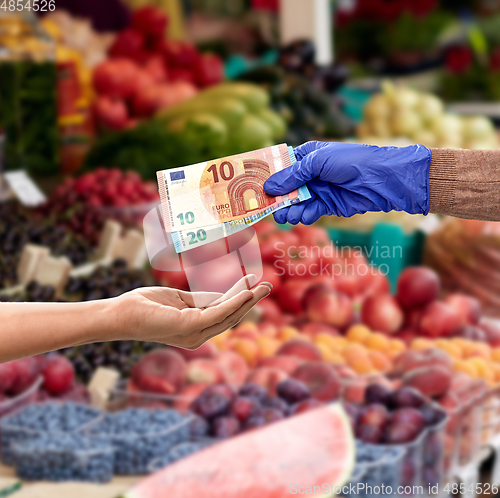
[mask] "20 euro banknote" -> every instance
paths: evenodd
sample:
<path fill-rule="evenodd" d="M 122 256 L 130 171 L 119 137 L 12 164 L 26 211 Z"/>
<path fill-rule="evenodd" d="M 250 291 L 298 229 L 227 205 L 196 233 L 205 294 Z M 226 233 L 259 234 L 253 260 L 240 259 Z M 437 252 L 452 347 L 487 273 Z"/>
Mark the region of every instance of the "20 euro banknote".
<path fill-rule="evenodd" d="M 307 188 L 304 185 L 297 190 L 297 196 L 292 199 L 288 198 L 279 203 L 260 212 L 240 219 L 201 228 L 197 230 L 185 230 L 173 232 L 171 234 L 173 244 L 177 253 L 179 253 L 202 246 L 220 239 L 229 237 L 254 224 L 279 209 L 310 198 L 311 196 Z M 296 159 L 292 147 L 288 147 L 290 164 L 296 163 Z"/>
<path fill-rule="evenodd" d="M 301 193 L 296 190 L 287 195 L 274 197 L 266 195 L 263 188 L 265 181 L 273 174 L 291 165 L 291 159 L 286 143 L 250 152 L 184 167 L 161 171 L 157 173 L 165 230 L 169 232 L 187 231 L 196 232 L 201 228 L 208 227 L 229 222 L 236 222 L 249 218 L 255 222 L 261 219 L 260 214 L 267 215 L 283 207 L 308 198 L 308 189 L 303 189 Z"/>

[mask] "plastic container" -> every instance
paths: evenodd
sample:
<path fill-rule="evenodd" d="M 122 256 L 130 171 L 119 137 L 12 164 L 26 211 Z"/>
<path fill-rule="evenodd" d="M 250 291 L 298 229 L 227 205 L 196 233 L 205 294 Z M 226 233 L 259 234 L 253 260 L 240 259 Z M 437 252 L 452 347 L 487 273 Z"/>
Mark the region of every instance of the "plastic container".
<path fill-rule="evenodd" d="M 14 461 L 12 449 L 13 445 L 21 443 L 28 440 L 45 436 L 48 434 L 78 434 L 88 430 L 102 419 L 102 414 L 99 410 L 91 408 L 86 405 L 73 403 L 45 403 L 28 406 L 0 420 L 0 453 L 2 462 L 7 465 L 11 465 Z M 30 416 L 30 423 L 25 423 L 18 417 L 26 417 L 26 410 L 33 410 L 41 413 L 45 410 L 46 415 L 48 410 L 48 415 L 44 421 L 36 421 L 40 424 L 40 428 L 35 429 L 31 426 L 37 417 Z M 79 421 L 71 420 L 72 415 L 68 408 L 70 405 L 78 410 L 83 412 Z M 57 418 L 58 413 L 60 418 Z"/>
<path fill-rule="evenodd" d="M 394 292 L 400 274 L 406 267 L 421 264 L 423 248 L 426 236 L 420 229 L 407 233 L 399 224 L 377 223 L 371 231 L 360 231 L 327 227 L 326 229 L 332 241 L 339 247 L 349 246 L 362 248 L 369 262 L 380 269 L 388 278 Z"/>
<path fill-rule="evenodd" d="M 12 450 L 17 476 L 26 481 L 40 480 L 51 481 L 82 481 L 104 483 L 109 481 L 113 478 L 114 458 L 114 450 L 111 445 L 96 441 L 80 435 L 67 435 L 63 437 L 56 435 L 51 439 L 45 437 L 27 440 L 13 445 Z"/>
<path fill-rule="evenodd" d="M 371 458 L 374 461 L 357 462 L 350 480 L 343 488 L 341 496 L 355 496 L 361 498 L 374 498 L 382 495 L 397 495 L 398 489 L 402 482 L 402 476 L 404 469 L 405 449 L 398 447 L 394 447 L 379 445 L 374 445 L 357 442 L 357 456 L 358 460 L 362 451 L 372 455 Z M 380 491 L 382 486 L 384 487 L 384 492 Z"/>
<path fill-rule="evenodd" d="M 189 441 L 191 436 L 191 422 L 195 419 L 194 415 L 183 415 L 173 410 L 148 410 L 133 409 L 111 414 L 107 414 L 102 421 L 88 432 L 89 436 L 99 441 L 110 443 L 115 449 L 114 473 L 120 475 L 138 475 L 147 473 L 150 462 L 159 458 L 176 445 L 182 442 Z M 123 424 L 126 411 L 128 416 L 135 419 L 142 415 L 145 421 L 140 430 L 135 429 L 129 424 Z M 109 430 L 112 425 L 121 426 L 121 431 Z M 140 411 L 147 412 L 151 419 L 146 420 L 146 416 Z M 168 412 L 171 421 L 167 422 L 165 416 Z M 112 417 L 120 417 L 120 421 L 116 422 Z M 155 418 L 158 423 L 154 422 Z M 161 422 L 163 418 L 165 422 Z"/>
<path fill-rule="evenodd" d="M 500 386 L 495 386 L 487 389 L 483 398 L 482 424 L 481 435 L 481 443 L 483 446 L 487 446 L 493 438 L 497 435 L 500 430 Z"/>
<path fill-rule="evenodd" d="M 196 398 L 174 395 L 164 395 L 139 391 L 135 391 L 127 390 L 126 382 L 120 382 L 111 392 L 106 408 L 108 411 L 113 412 L 129 408 L 174 408 L 181 412 L 186 412 L 192 402 Z"/>
<path fill-rule="evenodd" d="M 142 226 L 144 218 L 148 212 L 157 207 L 161 202 L 159 197 L 157 201 L 134 205 L 118 207 L 110 206 L 105 206 L 98 208 L 91 208 L 94 210 L 106 219 L 109 218 L 113 219 L 121 223 L 127 227 L 131 227 Z"/>
<path fill-rule="evenodd" d="M 38 397 L 38 390 L 43 382 L 43 377 L 39 376 L 31 386 L 27 390 L 20 394 L 14 397 L 5 400 L 0 402 L 0 418 L 4 417 L 10 414 L 23 408 L 28 405 L 37 401 Z"/>
<path fill-rule="evenodd" d="M 172 448 L 164 455 L 151 461 L 148 465 L 148 473 L 153 473 L 183 458 L 185 458 L 214 444 L 221 441 L 213 438 L 200 438 L 180 443 Z"/>

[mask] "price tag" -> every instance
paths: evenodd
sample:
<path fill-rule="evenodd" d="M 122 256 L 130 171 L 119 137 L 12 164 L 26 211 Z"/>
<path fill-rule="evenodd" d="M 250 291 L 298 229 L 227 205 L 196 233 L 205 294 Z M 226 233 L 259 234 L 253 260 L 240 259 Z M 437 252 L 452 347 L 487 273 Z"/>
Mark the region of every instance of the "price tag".
<path fill-rule="evenodd" d="M 18 171 L 12 171 L 3 174 L 4 179 L 10 189 L 22 204 L 29 207 L 34 207 L 46 202 L 46 197 L 32 179 L 28 176 L 27 172 L 23 170 Z"/>
<path fill-rule="evenodd" d="M 89 383 L 88 388 L 90 394 L 92 406 L 99 407 L 97 408 L 105 409 L 112 391 L 120 377 L 119 373 L 115 370 L 103 367 L 99 367 L 95 372 Z"/>

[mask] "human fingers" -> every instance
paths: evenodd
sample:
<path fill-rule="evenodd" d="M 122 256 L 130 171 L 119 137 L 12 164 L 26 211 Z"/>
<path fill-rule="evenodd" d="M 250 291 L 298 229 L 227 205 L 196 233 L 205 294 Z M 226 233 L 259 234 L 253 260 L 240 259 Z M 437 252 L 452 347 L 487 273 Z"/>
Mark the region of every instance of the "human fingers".
<path fill-rule="evenodd" d="M 181 299 L 191 308 L 204 308 L 212 304 L 224 296 L 222 293 L 212 292 L 191 292 L 183 291 L 179 290 L 178 293 Z"/>
<path fill-rule="evenodd" d="M 280 209 L 273 214 L 274 220 L 279 224 L 283 224 L 287 223 L 287 215 L 290 208 L 289 207 L 285 207 L 285 208 Z"/>
<path fill-rule="evenodd" d="M 224 294 L 219 297 L 216 301 L 212 302 L 212 306 L 218 304 L 231 298 L 235 296 L 244 290 L 250 290 L 257 281 L 257 276 L 253 274 L 249 274 L 240 279 L 235 285 Z"/>
<path fill-rule="evenodd" d="M 202 344 L 211 338 L 237 325 L 250 310 L 259 302 L 270 294 L 272 288 L 268 285 L 260 284 L 253 290 L 253 295 L 252 299 L 243 304 L 238 310 L 225 318 L 222 322 L 213 325 L 203 330 L 200 339 Z"/>
<path fill-rule="evenodd" d="M 246 302 L 252 300 L 254 296 L 253 292 L 249 290 L 244 290 L 235 296 L 227 300 L 222 302 L 215 306 L 211 306 L 201 311 L 201 322 L 199 325 L 199 329 L 201 330 L 220 323 L 243 306 Z"/>

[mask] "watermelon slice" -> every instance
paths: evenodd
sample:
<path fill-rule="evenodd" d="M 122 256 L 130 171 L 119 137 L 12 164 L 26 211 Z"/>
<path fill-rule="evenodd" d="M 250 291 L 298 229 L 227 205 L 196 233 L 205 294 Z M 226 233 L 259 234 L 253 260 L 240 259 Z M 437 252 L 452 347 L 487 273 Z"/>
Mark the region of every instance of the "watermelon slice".
<path fill-rule="evenodd" d="M 336 403 L 322 407 L 238 436 L 208 448 L 176 463 L 148 477 L 125 494 L 124 498 L 189 498 L 197 497 L 210 498 L 281 498 L 290 496 L 291 491 L 300 487 L 320 486 L 322 496 L 324 491 L 321 487 L 328 484 L 332 492 L 336 486 L 342 486 L 350 477 L 355 461 L 355 444 L 349 420 L 340 404 Z"/>

